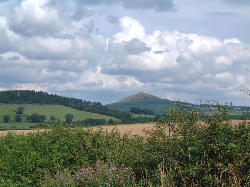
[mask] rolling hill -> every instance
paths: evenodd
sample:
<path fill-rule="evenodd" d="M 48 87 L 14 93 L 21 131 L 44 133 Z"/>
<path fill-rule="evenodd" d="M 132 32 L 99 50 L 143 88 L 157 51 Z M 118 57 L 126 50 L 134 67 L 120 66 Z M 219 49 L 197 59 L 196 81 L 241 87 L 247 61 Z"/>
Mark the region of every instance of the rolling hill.
<path fill-rule="evenodd" d="M 178 103 L 182 103 L 185 107 L 191 108 L 195 106 L 194 104 L 184 102 L 172 101 L 171 101 L 167 99 L 162 99 L 159 97 L 142 92 L 140 92 L 134 95 L 130 96 L 129 96 L 117 102 L 106 105 L 108 107 L 111 109 L 124 111 L 128 112 L 129 111 L 131 107 L 138 107 L 142 109 L 148 109 L 154 111 L 155 114 L 163 114 L 165 110 L 172 106 L 173 106 Z"/>
<path fill-rule="evenodd" d="M 142 92 L 139 92 L 139 93 L 132 95 L 122 99 L 119 101 L 114 103 L 108 104 L 106 106 L 111 109 L 124 111 L 126 112 L 130 111 L 131 106 L 132 107 L 138 107 L 142 109 L 148 109 L 154 111 L 155 114 L 163 114 L 165 110 L 171 107 L 173 107 L 177 104 L 182 104 L 185 108 L 189 109 L 196 108 L 196 109 L 206 113 L 209 114 L 211 108 L 208 104 L 197 105 L 190 103 L 177 101 L 173 101 L 166 99 L 162 99 L 159 97 Z M 245 112 L 249 113 L 250 109 L 250 107 L 242 106 L 230 106 L 226 105 L 229 111 L 230 115 L 234 116 L 239 115 L 240 115 Z"/>

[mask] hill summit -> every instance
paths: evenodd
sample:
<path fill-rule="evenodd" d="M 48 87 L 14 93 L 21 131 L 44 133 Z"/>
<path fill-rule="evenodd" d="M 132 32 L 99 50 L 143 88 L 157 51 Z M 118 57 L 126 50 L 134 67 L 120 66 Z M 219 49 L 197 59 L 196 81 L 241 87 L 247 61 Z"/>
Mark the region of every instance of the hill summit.
<path fill-rule="evenodd" d="M 147 109 L 152 111 L 156 114 L 163 114 L 165 110 L 177 103 L 175 101 L 171 101 L 167 99 L 161 99 L 161 98 L 147 93 L 141 92 L 135 94 L 122 99 L 120 101 L 106 105 L 108 107 L 111 109 L 129 112 L 131 107 L 138 107 L 141 109 Z"/>
<path fill-rule="evenodd" d="M 122 99 L 119 101 L 118 102 L 118 103 L 129 102 L 133 100 L 138 100 L 153 99 L 160 99 L 162 98 L 153 95 L 142 92 L 139 92 L 135 94 Z"/>

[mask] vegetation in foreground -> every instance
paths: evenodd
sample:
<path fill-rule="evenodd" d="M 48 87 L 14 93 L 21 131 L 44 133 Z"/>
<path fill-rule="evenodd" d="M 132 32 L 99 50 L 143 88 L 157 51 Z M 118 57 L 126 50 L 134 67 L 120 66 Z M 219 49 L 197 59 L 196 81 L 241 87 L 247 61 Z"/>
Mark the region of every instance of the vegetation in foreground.
<path fill-rule="evenodd" d="M 51 131 L 24 136 L 9 134 L 8 136 L 0 138 L 0 183 L 7 186 L 14 185 L 37 186 L 196 186 L 249 186 L 250 175 L 249 170 L 250 131 L 249 124 L 246 122 L 233 126 L 228 119 L 227 111 L 222 108 L 216 111 L 213 116 L 206 117 L 204 126 L 196 125 L 199 119 L 198 114 L 194 111 L 190 111 L 180 107 L 176 109 L 168 111 L 168 117 L 160 120 L 157 126 L 154 130 L 148 132 L 146 137 L 124 135 L 122 136 L 115 130 L 110 133 L 105 132 L 101 129 L 98 131 L 94 131 L 60 127 L 60 125 Z M 170 133 L 164 133 L 168 127 Z"/>

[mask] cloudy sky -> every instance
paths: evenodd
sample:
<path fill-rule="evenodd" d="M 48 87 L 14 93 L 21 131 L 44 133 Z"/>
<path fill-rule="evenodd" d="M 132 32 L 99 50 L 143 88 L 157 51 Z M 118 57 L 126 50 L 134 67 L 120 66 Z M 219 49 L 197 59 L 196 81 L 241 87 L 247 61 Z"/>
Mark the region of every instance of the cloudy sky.
<path fill-rule="evenodd" d="M 21 89 L 43 90 L 52 93 L 106 103 L 112 102 L 137 92 L 142 91 L 168 99 L 192 102 L 198 104 L 200 100 L 213 99 L 223 102 L 232 102 L 237 105 L 250 105 L 250 97 L 241 91 L 242 85 L 250 89 L 250 0 L 211 0 L 207 1 L 195 0 L 66 0 L 0 0 L 0 90 Z"/>

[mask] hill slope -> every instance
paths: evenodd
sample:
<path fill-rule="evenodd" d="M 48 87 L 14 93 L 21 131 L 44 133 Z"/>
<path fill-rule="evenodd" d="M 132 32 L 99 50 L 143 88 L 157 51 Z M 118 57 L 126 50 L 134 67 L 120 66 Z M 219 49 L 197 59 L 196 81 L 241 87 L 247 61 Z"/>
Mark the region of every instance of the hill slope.
<path fill-rule="evenodd" d="M 142 92 L 138 92 L 138 93 L 131 96 L 125 97 L 127 98 L 122 99 L 119 101 L 117 102 L 120 103 L 129 102 L 133 100 L 139 100 L 148 99 L 157 100 L 162 99 L 156 96 L 152 95 Z"/>
<path fill-rule="evenodd" d="M 0 104 L 0 122 L 3 122 L 3 115 L 10 115 L 11 121 L 14 121 L 14 116 L 16 115 L 15 110 L 20 106 L 24 107 L 24 115 L 27 116 L 32 114 L 33 113 L 37 113 L 40 115 L 45 115 L 48 119 L 45 121 L 49 121 L 51 115 L 52 115 L 59 119 L 63 121 L 65 121 L 65 115 L 68 114 L 73 114 L 74 118 L 73 117 L 73 121 L 81 121 L 88 118 L 97 119 L 104 119 L 108 120 L 110 119 L 117 120 L 117 119 L 112 117 L 95 113 L 88 112 L 84 111 L 80 111 L 69 107 L 58 105 L 49 105 L 43 104 L 45 105 L 35 104 Z"/>
<path fill-rule="evenodd" d="M 125 98 L 120 100 L 120 101 L 106 105 L 108 107 L 111 109 L 124 111 L 128 112 L 129 111 L 131 107 L 138 107 L 142 109 L 147 109 L 151 110 L 155 112 L 155 114 L 160 114 L 164 113 L 165 110 L 172 106 L 173 106 L 178 103 L 182 103 L 185 107 L 191 108 L 195 106 L 194 104 L 188 103 L 175 101 L 171 101 L 167 99 L 162 99 L 156 96 L 148 94 L 143 92 L 140 92 L 136 94 Z"/>
<path fill-rule="evenodd" d="M 60 96 L 53 94 L 49 94 L 45 92 L 40 91 L 22 90 L 13 90 L 9 91 L 0 91 L 0 103 L 13 104 L 47 104 L 60 105 L 73 108 L 82 111 L 91 112 L 114 117 L 120 119 L 124 122 L 131 119 L 133 117 L 130 113 L 113 110 L 108 108 L 109 107 L 104 106 L 99 102 L 94 102 L 86 101 L 81 99 L 71 98 Z"/>
<path fill-rule="evenodd" d="M 134 95 L 130 96 L 129 96 L 117 102 L 106 105 L 107 107 L 111 109 L 124 111 L 126 112 L 130 111 L 131 106 L 132 107 L 138 107 L 142 109 L 148 109 L 154 111 L 155 114 L 163 114 L 165 110 L 171 107 L 173 107 L 177 104 L 182 104 L 185 108 L 189 109 L 196 108 L 196 109 L 206 113 L 207 114 L 209 114 L 211 109 L 214 107 L 207 104 L 197 105 L 185 102 L 176 101 L 172 101 L 167 99 L 162 99 L 156 96 L 141 92 L 138 93 Z M 228 110 L 230 115 L 234 118 L 238 115 L 245 115 L 249 116 L 250 108 L 250 107 L 244 106 L 235 106 L 223 105 L 226 106 Z"/>

